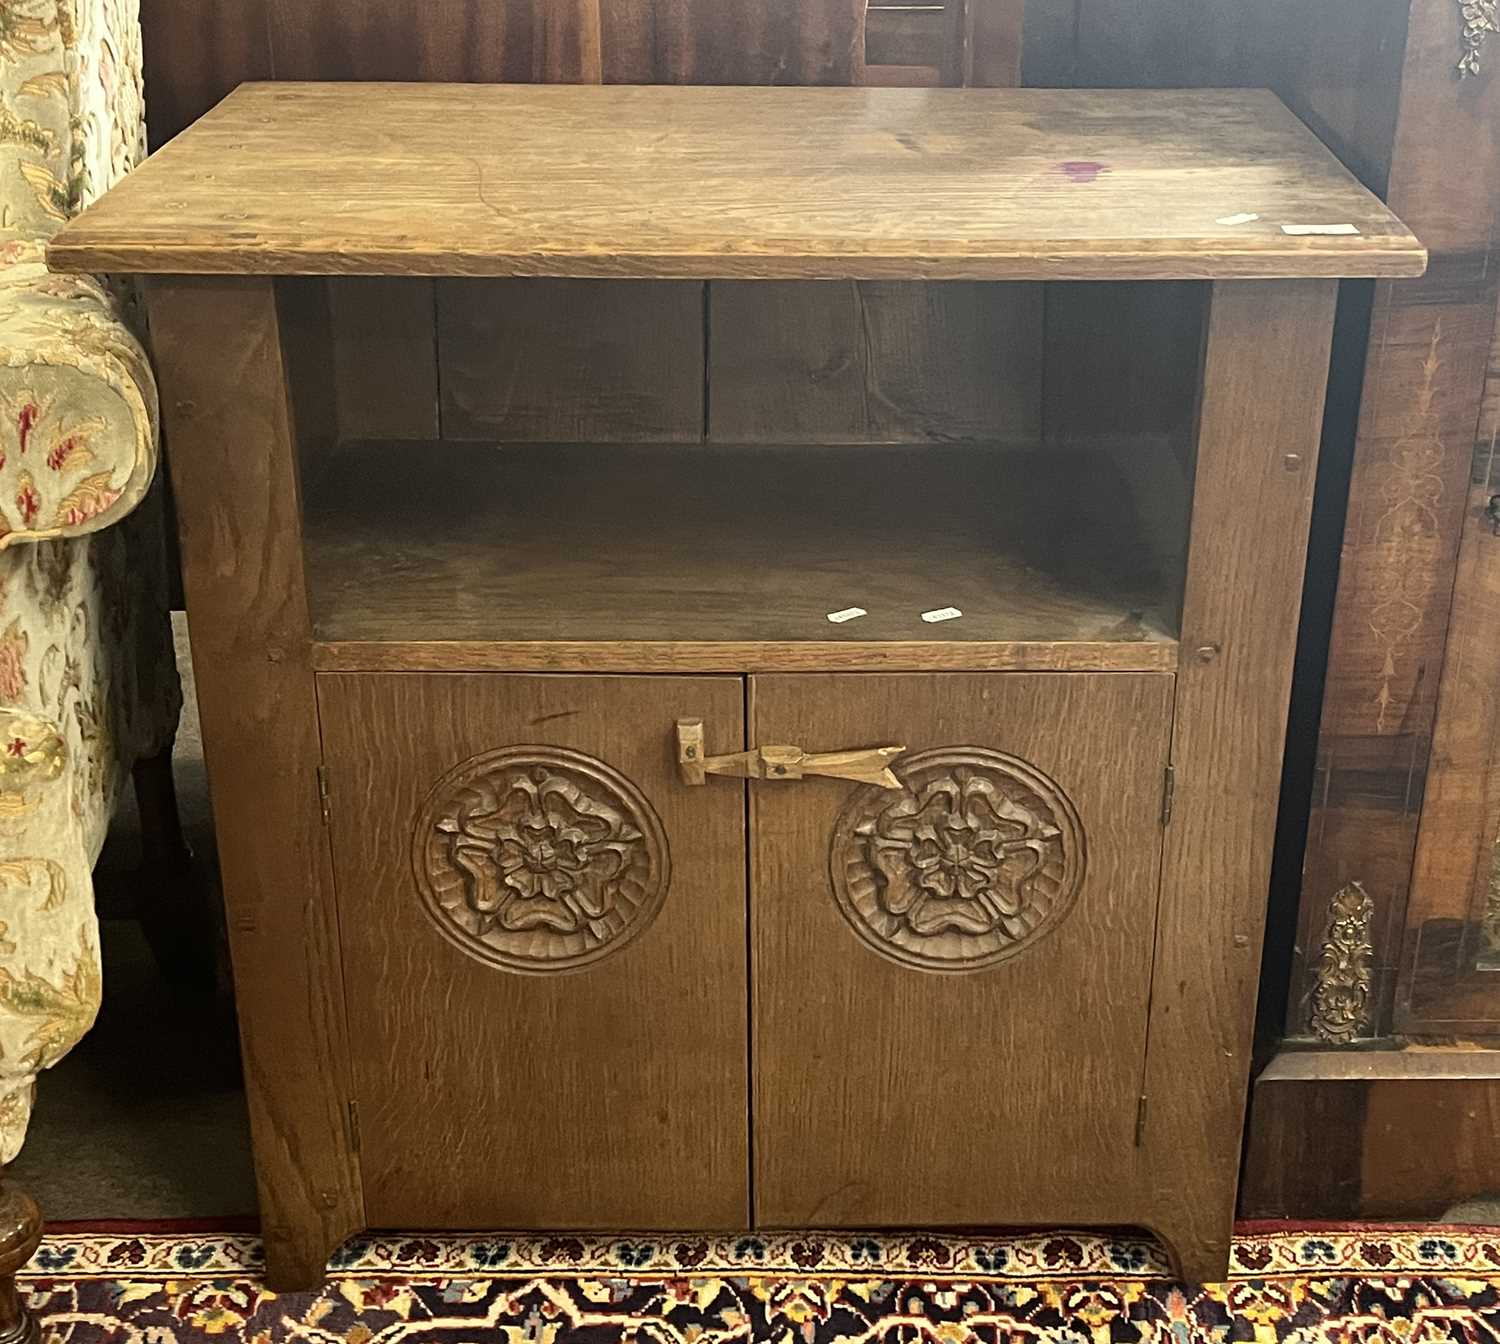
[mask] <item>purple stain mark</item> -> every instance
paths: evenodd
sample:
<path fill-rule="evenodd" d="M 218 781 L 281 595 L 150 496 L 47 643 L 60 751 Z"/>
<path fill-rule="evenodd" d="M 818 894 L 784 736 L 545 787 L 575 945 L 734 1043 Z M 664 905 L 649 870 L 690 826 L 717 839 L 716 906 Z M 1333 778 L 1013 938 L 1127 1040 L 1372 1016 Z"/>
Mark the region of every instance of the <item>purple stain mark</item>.
<path fill-rule="evenodd" d="M 1108 171 L 1107 165 L 1094 161 L 1066 161 L 1059 164 L 1059 169 L 1071 182 L 1085 184 L 1094 182 L 1103 173 Z"/>

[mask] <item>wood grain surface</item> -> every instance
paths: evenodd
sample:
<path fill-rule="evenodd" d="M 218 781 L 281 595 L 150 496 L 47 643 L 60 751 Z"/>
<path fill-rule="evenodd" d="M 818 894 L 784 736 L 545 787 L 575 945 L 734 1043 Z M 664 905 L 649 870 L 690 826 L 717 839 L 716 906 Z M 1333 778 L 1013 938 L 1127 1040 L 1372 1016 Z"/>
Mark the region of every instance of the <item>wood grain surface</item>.
<path fill-rule="evenodd" d="M 344 439 L 369 437 L 430 439 L 440 436 L 439 406 L 440 388 L 434 282 L 420 277 L 336 277 L 324 282 L 328 285 L 339 435 Z"/>
<path fill-rule="evenodd" d="M 65 227 L 48 246 L 53 266 L 82 271 L 458 274 L 696 278 L 1174 278 L 1415 275 L 1426 265 L 1423 247 L 1269 92 L 1135 91 L 675 88 L 279 83 L 245 85 Z M 1355 236 L 1286 236 L 1284 224 L 1351 225 Z M 1252 224 L 1218 224 L 1241 211 L 1260 215 Z"/>
<path fill-rule="evenodd" d="M 672 750 L 674 721 L 684 714 L 706 720 L 717 751 L 743 748 L 743 688 L 740 678 L 355 676 L 319 678 L 350 1011 L 367 1211 L 373 1226 L 417 1228 L 719 1228 L 745 1226 L 749 1217 L 743 784 L 695 790 L 679 783 Z M 670 863 L 670 885 L 652 923 L 620 948 L 567 973 L 517 973 L 477 959 L 441 935 L 419 901 L 410 854 L 425 795 L 448 770 L 476 754 L 521 744 L 585 752 L 626 777 L 660 819 Z M 597 841 L 597 830 L 582 824 L 568 843 Z"/>
<path fill-rule="evenodd" d="M 504 82 L 839 84 L 857 81 L 863 54 L 863 0 L 741 0 L 730 6 L 715 0 L 443 0 L 363 0 L 356 5 L 315 0 L 273 0 L 269 34 L 279 78 Z"/>
<path fill-rule="evenodd" d="M 1170 730 L 1172 678 L 1161 674 L 1040 676 L 757 676 L 752 685 L 750 740 L 835 749 L 893 741 L 917 752 L 970 745 L 1003 751 L 1038 766 L 1073 801 L 1086 839 L 1086 872 L 1074 906 L 1048 935 L 997 965 L 967 973 L 939 973 L 896 962 L 866 946 L 847 923 L 830 888 L 830 838 L 853 787 L 836 781 L 751 783 L 753 1046 L 757 1220 L 765 1226 L 918 1226 L 1137 1221 L 1141 1198 L 1132 1157 L 1144 1050 L 1160 855 L 1162 787 Z M 1233 1167 L 1232 1140 L 1219 1157 Z"/>
<path fill-rule="evenodd" d="M 499 279 L 437 282 L 437 353 L 442 385 L 442 438 L 518 442 L 697 442 L 703 437 L 705 382 L 704 286 L 698 282 Z"/>
<path fill-rule="evenodd" d="M 1040 437 L 1043 350 L 1035 335 L 1042 320 L 1044 288 L 1041 284 L 865 282 L 831 283 L 726 281 L 708 284 L 708 437 L 719 442 L 903 442 Z"/>
<path fill-rule="evenodd" d="M 290 355 L 325 334 L 302 328 L 318 308 L 286 296 L 284 345 L 272 280 L 230 278 L 161 280 L 147 289 L 155 356 L 164 389 L 163 416 L 178 510 L 200 709 L 227 913 L 269 1283 L 276 1289 L 310 1288 L 321 1281 L 329 1254 L 346 1235 L 365 1225 L 363 1199 L 347 1127 L 348 1049 L 332 868 L 319 805 L 317 770 L 321 758 L 300 543 L 297 439 L 325 426 L 327 416 L 308 404 L 295 421 L 287 390 Z"/>
<path fill-rule="evenodd" d="M 314 645 L 313 664 L 319 671 L 497 671 L 648 673 L 792 671 L 1171 671 L 1177 666 L 1177 642 L 1062 641 L 818 640 L 717 641 L 659 640 L 425 640 L 325 641 Z"/>
<path fill-rule="evenodd" d="M 521 645 L 552 644 L 550 668 L 570 652 L 592 660 L 577 667 L 667 670 L 674 650 L 681 670 L 757 666 L 816 666 L 829 651 L 846 667 L 895 656 L 906 666 L 1079 666 L 1088 655 L 1070 645 L 1106 646 L 1100 666 L 1158 668 L 1175 657 L 1175 640 L 1162 612 L 1173 610 L 1180 579 L 1162 571 L 1139 532 L 1118 465 L 1100 451 L 1014 451 L 995 445 L 823 448 L 392 444 L 347 446 L 308 503 L 308 563 L 320 657 L 337 645 L 388 658 L 408 644 L 403 666 L 421 666 L 436 644 L 490 643 L 487 667 L 516 656 Z M 962 618 L 930 624 L 921 615 L 949 606 Z M 839 625 L 826 617 L 853 606 L 868 615 Z"/>
<path fill-rule="evenodd" d="M 1500 340 L 1497 328 L 1473 458 L 1437 706 L 1435 728 L 1411 883 L 1395 1013 L 1396 1030 L 1427 1035 L 1500 1036 L 1500 879 L 1497 875 L 1497 851 L 1500 847 L 1500 659 L 1496 655 L 1496 633 L 1500 626 Z"/>
<path fill-rule="evenodd" d="M 1250 6 L 1239 0 L 1156 0 L 1145 6 L 1134 0 L 1029 0 L 1025 7 L 1025 82 L 1115 88 L 1264 86 L 1274 89 L 1373 190 L 1383 190 L 1397 112 L 1409 0 L 1261 0 Z M 1447 62 L 1451 75 L 1456 47 Z M 1435 13 L 1446 5 L 1424 6 Z"/>
<path fill-rule="evenodd" d="M 1322 1050 L 1289 1049 L 1277 1054 L 1255 1082 L 1240 1213 L 1247 1218 L 1439 1220 L 1461 1202 L 1492 1198 L 1500 1176 L 1500 1073 L 1494 1050 L 1413 1046 L 1403 1049 Z"/>
<path fill-rule="evenodd" d="M 272 79 L 274 64 L 268 20 L 270 0 L 142 0 L 139 6 L 144 76 L 152 91 L 146 108 L 150 146 L 155 149 L 187 127 L 243 81 Z"/>
<path fill-rule="evenodd" d="M 622 83 L 756 84 L 953 83 L 1000 87 L 1018 83 L 1023 0 L 946 0 L 934 17 L 907 23 L 912 7 L 846 0 L 564 0 L 330 0 L 142 0 L 142 22 L 153 147 L 167 141 L 245 79 L 345 79 L 411 81 L 518 82 L 546 80 Z M 867 47 L 876 66 L 865 69 Z"/>
<path fill-rule="evenodd" d="M 1151 1224 L 1175 1245 L 1187 1278 L 1220 1281 L 1227 1266 L 1255 1002 L 1307 531 L 1316 471 L 1336 290 L 1328 281 L 1274 284 L 1216 283 L 1210 300 L 1197 445 L 1197 465 L 1172 752 L 1177 788 L 1172 822 L 1166 833 L 1145 1090 L 1144 1158 L 1157 1174 Z"/>

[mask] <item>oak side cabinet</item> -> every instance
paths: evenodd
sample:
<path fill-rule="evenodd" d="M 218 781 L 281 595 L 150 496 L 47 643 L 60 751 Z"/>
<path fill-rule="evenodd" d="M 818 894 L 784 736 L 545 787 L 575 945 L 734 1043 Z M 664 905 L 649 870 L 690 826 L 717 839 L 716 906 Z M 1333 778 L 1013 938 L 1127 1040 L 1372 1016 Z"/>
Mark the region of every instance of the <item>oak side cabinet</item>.
<path fill-rule="evenodd" d="M 237 984 L 271 1283 L 309 1285 L 338 1241 L 359 1228 L 969 1227 L 1010 1224 L 1137 1224 L 1163 1236 L 1189 1279 L 1221 1279 L 1226 1266 L 1277 781 L 1337 278 L 1420 274 L 1423 248 L 1272 95 L 1257 92 L 245 85 L 56 236 L 54 268 L 147 275 Z M 774 359 L 757 365 L 746 331 L 798 337 L 814 322 L 737 320 L 758 302 L 801 313 L 821 282 L 857 283 L 926 314 L 962 295 L 989 324 L 955 340 L 943 406 L 999 395 L 998 329 L 1035 344 L 1028 322 L 1079 284 L 1177 285 L 1192 307 L 1177 363 L 1194 392 L 1173 433 L 1119 436 L 1037 434 L 1019 409 L 984 441 L 851 443 L 814 424 L 801 442 L 757 442 L 756 414 L 780 395 Z M 657 442 L 348 441 L 330 399 L 329 292 L 366 276 L 431 276 L 441 311 L 476 277 L 598 282 L 598 320 L 639 298 L 664 312 L 614 349 L 689 408 Z M 1129 363 L 1134 331 L 1106 322 L 1088 379 Z"/>

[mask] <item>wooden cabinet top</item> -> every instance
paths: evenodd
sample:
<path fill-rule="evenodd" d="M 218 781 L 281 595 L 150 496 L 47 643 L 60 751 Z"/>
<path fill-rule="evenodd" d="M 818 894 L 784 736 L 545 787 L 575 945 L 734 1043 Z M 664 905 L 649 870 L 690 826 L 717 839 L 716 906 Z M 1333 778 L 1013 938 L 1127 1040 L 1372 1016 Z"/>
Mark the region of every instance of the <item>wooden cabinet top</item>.
<path fill-rule="evenodd" d="M 47 253 L 55 270 L 166 273 L 502 275 L 639 277 L 1039 279 L 1411 276 L 1425 269 L 1426 252 L 1412 235 L 1270 92 L 890 89 L 246 83 L 58 233 Z"/>

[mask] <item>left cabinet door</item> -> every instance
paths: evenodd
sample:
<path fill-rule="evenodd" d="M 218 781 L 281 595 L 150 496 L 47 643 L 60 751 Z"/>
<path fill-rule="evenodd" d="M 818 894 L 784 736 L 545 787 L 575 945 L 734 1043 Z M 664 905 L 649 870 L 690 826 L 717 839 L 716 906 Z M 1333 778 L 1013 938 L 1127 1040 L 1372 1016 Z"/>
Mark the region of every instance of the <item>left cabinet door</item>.
<path fill-rule="evenodd" d="M 358 673 L 318 677 L 366 1212 L 371 1227 L 725 1228 L 745 1225 L 748 1215 L 745 916 L 745 810 L 743 788 L 684 788 L 677 779 L 671 735 L 676 717 L 699 717 L 737 740 L 711 743 L 715 751 L 743 748 L 743 682 L 737 677 L 617 677 Z"/>

